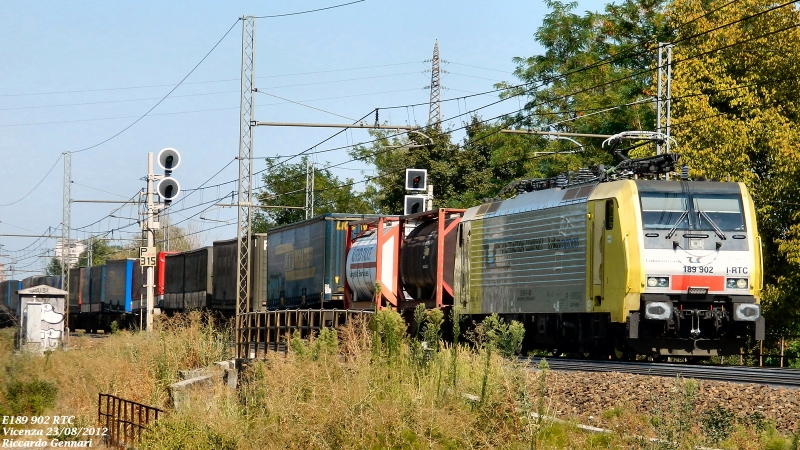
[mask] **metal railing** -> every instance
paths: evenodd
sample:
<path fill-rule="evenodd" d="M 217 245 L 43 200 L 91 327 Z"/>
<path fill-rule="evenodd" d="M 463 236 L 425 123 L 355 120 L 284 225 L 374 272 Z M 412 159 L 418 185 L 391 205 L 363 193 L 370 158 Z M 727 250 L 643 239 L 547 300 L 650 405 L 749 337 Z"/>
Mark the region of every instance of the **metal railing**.
<path fill-rule="evenodd" d="M 167 413 L 160 409 L 107 394 L 100 393 L 98 399 L 98 421 L 100 425 L 108 430 L 103 438 L 103 443 L 108 446 L 127 448 L 138 441 L 143 431 L 148 429 L 157 419 Z"/>
<path fill-rule="evenodd" d="M 264 358 L 267 351 L 286 351 L 287 337 L 292 335 L 295 331 L 299 332 L 301 338 L 305 339 L 325 328 L 338 328 L 344 326 L 352 319 L 368 320 L 374 312 L 366 310 L 305 309 L 303 310 L 285 310 L 254 312 L 241 314 L 238 319 L 240 326 L 236 336 L 238 350 L 237 354 L 242 355 L 249 359 Z"/>

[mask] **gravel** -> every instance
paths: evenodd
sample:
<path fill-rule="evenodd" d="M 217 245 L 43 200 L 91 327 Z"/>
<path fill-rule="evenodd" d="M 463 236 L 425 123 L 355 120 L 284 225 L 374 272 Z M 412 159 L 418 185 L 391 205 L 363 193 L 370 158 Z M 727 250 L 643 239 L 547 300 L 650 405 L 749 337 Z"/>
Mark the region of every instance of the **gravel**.
<path fill-rule="evenodd" d="M 617 373 L 559 372 L 548 373 L 548 391 L 551 413 L 557 417 L 573 417 L 580 422 L 598 426 L 609 425 L 609 421 L 603 418 L 603 413 L 614 408 L 632 408 L 641 414 L 650 414 L 656 407 L 666 408 L 671 399 L 677 398 L 676 379 L 672 378 Z M 760 385 L 712 381 L 697 381 L 698 385 L 694 410 L 697 415 L 719 404 L 743 420 L 758 412 L 775 423 L 778 430 L 784 432 L 795 432 L 800 424 L 800 390 L 796 389 L 765 387 Z"/>

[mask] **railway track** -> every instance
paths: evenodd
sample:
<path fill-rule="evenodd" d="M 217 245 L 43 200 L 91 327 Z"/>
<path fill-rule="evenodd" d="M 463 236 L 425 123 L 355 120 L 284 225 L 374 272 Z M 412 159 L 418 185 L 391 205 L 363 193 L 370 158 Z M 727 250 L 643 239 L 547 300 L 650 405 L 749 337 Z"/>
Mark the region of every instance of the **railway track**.
<path fill-rule="evenodd" d="M 743 366 L 713 366 L 642 362 L 634 362 L 566 359 L 558 358 L 545 358 L 551 370 L 560 371 L 611 372 L 667 377 L 678 377 L 730 382 L 748 384 L 755 384 L 796 389 L 800 389 L 800 369 L 747 367 Z M 542 358 L 525 359 L 533 367 L 537 367 Z"/>

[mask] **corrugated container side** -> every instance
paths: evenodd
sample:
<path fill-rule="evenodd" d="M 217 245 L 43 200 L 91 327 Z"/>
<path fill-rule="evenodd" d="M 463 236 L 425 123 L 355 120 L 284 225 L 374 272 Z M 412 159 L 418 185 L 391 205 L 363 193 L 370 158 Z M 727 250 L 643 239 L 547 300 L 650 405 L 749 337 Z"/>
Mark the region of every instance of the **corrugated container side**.
<path fill-rule="evenodd" d="M 345 280 L 345 259 L 344 248 L 346 244 L 348 222 L 383 216 L 375 215 L 325 214 L 309 220 L 274 229 L 268 231 L 268 252 L 267 305 L 268 309 L 307 307 L 319 307 L 323 301 L 342 300 Z"/>
<path fill-rule="evenodd" d="M 266 234 L 255 234 L 254 239 L 251 257 L 251 296 L 250 311 L 261 311 L 265 309 L 267 301 L 268 271 L 267 263 L 268 257 L 268 240 Z M 235 276 L 235 271 L 231 273 Z"/>
<path fill-rule="evenodd" d="M 105 284 L 106 280 L 105 265 L 101 266 L 94 266 L 90 268 L 91 274 L 92 286 L 90 296 L 90 312 L 98 312 L 102 311 L 105 295 Z"/>
<path fill-rule="evenodd" d="M 166 257 L 170 255 L 176 255 L 180 252 L 158 252 L 157 257 L 157 264 L 155 270 L 155 275 L 154 277 L 156 286 L 155 289 L 155 295 L 157 300 L 162 298 L 165 293 L 165 284 L 166 262 Z"/>
<path fill-rule="evenodd" d="M 213 277 L 212 284 L 212 309 L 222 311 L 231 312 L 235 311 L 235 306 L 237 294 L 236 288 L 236 272 L 238 252 L 238 239 L 213 242 L 213 252 L 214 256 L 212 266 Z"/>
<path fill-rule="evenodd" d="M 204 248 L 184 253 L 185 258 L 184 267 L 185 280 L 184 293 L 184 305 L 186 309 L 195 309 L 208 307 L 210 298 L 213 288 L 212 270 L 213 270 L 213 247 Z"/>
<path fill-rule="evenodd" d="M 0 324 L 7 323 L 15 317 L 16 308 L 12 306 L 12 300 L 14 297 L 15 288 L 20 284 L 17 280 L 8 280 L 0 282 Z"/>
<path fill-rule="evenodd" d="M 71 314 L 80 312 L 80 307 L 81 301 L 80 297 L 81 291 L 81 285 L 80 268 L 70 268 L 68 273 L 69 279 L 69 310 Z"/>
<path fill-rule="evenodd" d="M 269 278 L 268 309 L 282 308 L 312 307 L 319 304 L 322 291 L 326 234 L 325 229 L 325 220 L 313 220 L 294 226 L 268 232 L 270 245 L 268 245 L 268 272 Z"/>
<path fill-rule="evenodd" d="M 109 309 L 116 312 L 131 312 L 131 295 L 133 271 L 133 259 L 126 259 L 124 260 L 110 260 L 106 261 L 106 281 L 105 288 L 104 309 Z"/>
<path fill-rule="evenodd" d="M 164 308 L 171 310 L 184 310 L 184 285 L 185 281 L 184 266 L 185 254 L 181 254 L 167 255 L 165 259 L 164 270 Z"/>
<path fill-rule="evenodd" d="M 137 312 L 140 308 L 141 302 L 143 297 L 146 293 L 143 287 L 146 276 L 142 269 L 138 259 L 133 260 L 131 295 L 131 303 L 129 312 Z"/>
<path fill-rule="evenodd" d="M 80 268 L 80 276 L 81 280 L 80 287 L 80 311 L 83 313 L 87 313 L 91 311 L 91 289 L 92 285 L 91 274 L 91 268 Z"/>
<path fill-rule="evenodd" d="M 339 300 L 343 300 L 345 280 L 346 264 L 347 226 L 349 221 L 340 219 L 326 220 L 326 245 L 325 268 L 322 291 L 322 296 L 324 301 Z"/>
<path fill-rule="evenodd" d="M 16 287 L 12 282 L 10 294 L 11 300 L 10 299 L 11 308 L 12 312 L 17 316 L 20 306 L 20 299 L 18 291 L 23 289 L 22 281 L 17 281 Z"/>

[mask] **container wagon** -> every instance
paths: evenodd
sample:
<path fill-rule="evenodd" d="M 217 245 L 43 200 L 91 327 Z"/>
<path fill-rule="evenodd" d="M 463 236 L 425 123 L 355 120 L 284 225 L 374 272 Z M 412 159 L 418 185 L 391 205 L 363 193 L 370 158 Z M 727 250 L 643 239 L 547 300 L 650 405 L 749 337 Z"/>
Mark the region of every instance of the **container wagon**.
<path fill-rule="evenodd" d="M 12 323 L 17 314 L 19 298 L 17 291 L 22 289 L 22 281 L 18 280 L 7 280 L 0 283 L 0 325 L 5 326 Z"/>
<path fill-rule="evenodd" d="M 206 247 L 197 250 L 171 255 L 166 255 L 164 275 L 164 299 L 162 308 L 167 311 L 183 311 L 210 307 L 213 287 L 213 247 Z"/>
<path fill-rule="evenodd" d="M 211 308 L 227 316 L 233 316 L 236 311 L 237 288 L 236 269 L 238 265 L 238 238 L 222 241 L 213 242 L 213 289 L 211 303 Z M 250 277 L 251 281 L 249 307 L 249 311 L 261 311 L 266 308 L 267 298 L 267 234 L 253 234 L 251 245 L 251 267 Z"/>
<path fill-rule="evenodd" d="M 268 288 L 267 309 L 297 308 L 344 307 L 345 270 L 345 249 L 347 244 L 348 222 L 381 217 L 377 215 L 369 215 L 329 213 L 304 221 L 276 228 L 268 231 Z"/>

